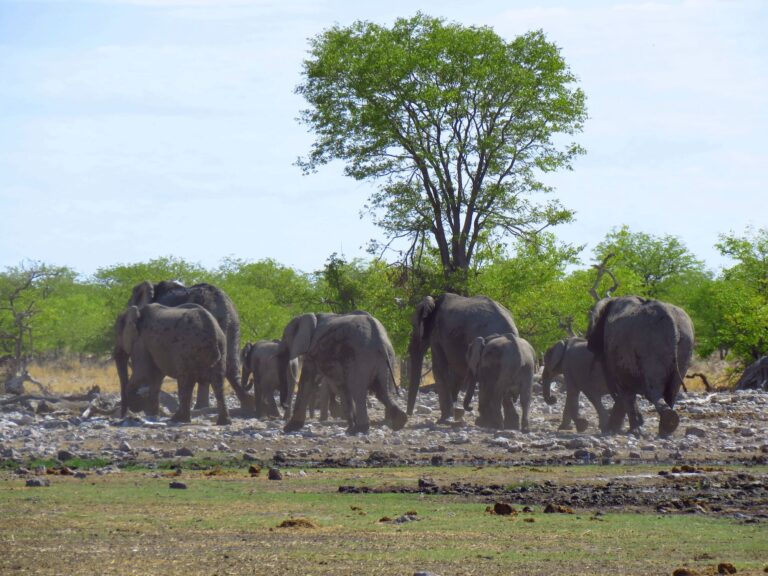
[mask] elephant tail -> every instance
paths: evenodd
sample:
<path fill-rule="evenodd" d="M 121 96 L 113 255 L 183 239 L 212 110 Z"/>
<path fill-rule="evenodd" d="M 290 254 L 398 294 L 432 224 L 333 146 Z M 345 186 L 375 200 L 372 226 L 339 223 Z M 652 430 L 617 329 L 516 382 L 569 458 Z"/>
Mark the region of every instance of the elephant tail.
<path fill-rule="evenodd" d="M 685 387 L 684 378 L 684 374 L 681 374 L 680 360 L 678 352 L 678 344 L 680 337 L 679 330 L 673 318 L 669 318 L 672 324 L 672 364 L 670 373 L 667 384 L 664 388 L 664 400 L 670 407 L 674 406 L 680 386 Z"/>

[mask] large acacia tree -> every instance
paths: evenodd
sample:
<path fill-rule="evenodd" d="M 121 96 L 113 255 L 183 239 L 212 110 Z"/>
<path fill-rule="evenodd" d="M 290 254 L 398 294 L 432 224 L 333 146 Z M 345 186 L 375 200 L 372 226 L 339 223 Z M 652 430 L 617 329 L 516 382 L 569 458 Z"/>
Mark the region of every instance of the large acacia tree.
<path fill-rule="evenodd" d="M 571 219 L 573 214 L 554 199 L 543 203 L 537 193 L 551 191 L 541 180 L 541 174 L 570 166 L 574 157 L 584 151 L 566 138 L 580 131 L 586 116 L 584 97 L 558 48 L 535 30 L 508 42 L 488 27 L 467 27 L 419 14 L 409 19 L 398 19 L 391 28 L 360 21 L 348 27 L 335 26 L 314 37 L 303 70 L 303 80 L 296 90 L 310 103 L 299 118 L 317 135 L 308 156 L 298 162 L 307 173 L 334 159 L 344 160 L 346 174 L 358 180 L 378 180 L 380 185 L 367 206 L 389 239 L 408 238 L 411 255 L 424 240 L 434 239 L 446 278 L 465 274 L 479 245 L 506 235 L 526 236 Z"/>

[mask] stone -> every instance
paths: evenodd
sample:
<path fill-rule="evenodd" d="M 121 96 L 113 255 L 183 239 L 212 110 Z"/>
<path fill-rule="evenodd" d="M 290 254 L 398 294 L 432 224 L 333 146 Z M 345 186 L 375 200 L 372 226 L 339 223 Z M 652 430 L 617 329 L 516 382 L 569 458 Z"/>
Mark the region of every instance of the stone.
<path fill-rule="evenodd" d="M 269 468 L 268 475 L 268 479 L 271 480 L 282 480 L 283 476 L 279 469 L 275 468 Z"/>
<path fill-rule="evenodd" d="M 58 451 L 57 455 L 57 459 L 62 462 L 65 462 L 74 458 L 75 456 L 73 453 L 65 449 L 63 449 Z"/>
<path fill-rule="evenodd" d="M 706 437 L 707 433 L 704 429 L 699 427 L 693 426 L 688 426 L 685 430 L 685 436 L 692 436 L 700 438 Z"/>
<path fill-rule="evenodd" d="M 591 443 L 587 440 L 583 438 L 571 438 L 566 444 L 566 448 L 571 449 L 576 449 L 587 448 L 591 447 Z"/>
<path fill-rule="evenodd" d="M 592 460 L 596 458 L 596 455 L 592 451 L 582 448 L 574 451 L 573 456 L 574 458 L 584 460 Z"/>
<path fill-rule="evenodd" d="M 194 455 L 194 453 L 190 448 L 186 447 L 179 447 L 175 452 L 175 456 L 188 457 L 190 457 Z"/>
<path fill-rule="evenodd" d="M 119 450 L 123 452 L 129 452 L 133 451 L 131 446 L 127 441 L 123 440 L 120 444 L 119 446 Z"/>
<path fill-rule="evenodd" d="M 26 481 L 25 485 L 28 487 L 50 487 L 50 480 L 46 478 L 31 478 Z"/>

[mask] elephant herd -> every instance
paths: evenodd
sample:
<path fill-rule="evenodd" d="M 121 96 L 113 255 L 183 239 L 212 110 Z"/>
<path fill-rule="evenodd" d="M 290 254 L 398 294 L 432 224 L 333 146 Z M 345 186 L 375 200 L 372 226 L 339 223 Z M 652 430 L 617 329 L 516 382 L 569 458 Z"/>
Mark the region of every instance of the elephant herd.
<path fill-rule="evenodd" d="M 235 307 L 224 292 L 208 283 L 189 287 L 166 281 L 155 284 L 144 282 L 135 286 L 127 306 L 115 323 L 114 357 L 120 382 L 122 412 L 143 410 L 150 415 L 158 415 L 160 387 L 165 375 L 178 380 L 179 407 L 172 420 L 190 422 L 194 385 L 198 385 L 196 408 L 207 408 L 211 386 L 217 403 L 217 425 L 230 423 L 223 388 L 228 379 L 246 416 L 286 418 L 285 431 L 301 430 L 308 414 L 319 408 L 323 419 L 330 413 L 346 418 L 348 434 L 365 433 L 370 425 L 367 409 L 368 394 L 373 394 L 385 408 L 385 422 L 395 430 L 403 428 L 414 409 L 421 381 L 425 354 L 430 351 L 441 422 L 459 421 L 472 407 L 473 394 L 478 387 L 478 427 L 529 430 L 529 415 L 537 357 L 533 347 L 520 335 L 509 310 L 485 296 L 466 297 L 449 293 L 423 299 L 414 310 L 409 348 L 407 411 L 398 406 L 394 350 L 382 323 L 363 310 L 345 314 L 309 313 L 294 317 L 285 327 L 281 339 L 247 344 L 240 350 L 240 321 Z M 589 424 L 579 414 L 579 394 L 584 393 L 597 412 L 602 433 L 619 433 L 627 415 L 631 433 L 637 433 L 643 421 L 635 399 L 642 394 L 659 414 L 659 435 L 666 436 L 675 431 L 680 420 L 673 407 L 693 352 L 693 326 L 684 310 L 660 301 L 630 296 L 600 299 L 590 313 L 586 339 L 572 338 L 555 343 L 544 354 L 541 380 L 545 402 L 554 404 L 550 383 L 561 374 L 567 391 L 560 429 L 570 429 L 572 421 L 581 433 Z M 606 394 L 614 399 L 609 410 L 601 402 Z M 459 392 L 464 391 L 463 404 L 459 405 Z"/>

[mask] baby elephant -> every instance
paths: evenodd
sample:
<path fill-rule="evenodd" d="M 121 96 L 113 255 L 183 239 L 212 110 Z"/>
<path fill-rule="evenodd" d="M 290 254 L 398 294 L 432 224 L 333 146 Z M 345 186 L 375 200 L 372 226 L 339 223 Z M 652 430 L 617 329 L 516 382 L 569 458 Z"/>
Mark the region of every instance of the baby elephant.
<path fill-rule="evenodd" d="M 290 411 L 293 392 L 298 381 L 299 363 L 297 359 L 291 360 L 288 364 L 288 371 L 285 379 L 285 387 L 281 388 L 281 379 L 278 373 L 280 363 L 277 354 L 281 340 L 263 340 L 253 343 L 246 343 L 241 352 L 241 364 L 242 368 L 241 383 L 242 390 L 250 390 L 249 380 L 252 376 L 255 400 L 255 413 L 257 418 L 270 417 L 281 417 L 274 396 L 275 391 L 279 392 L 280 403 L 286 419 L 290 416 Z"/>
<path fill-rule="evenodd" d="M 529 432 L 529 413 L 536 360 L 535 353 L 531 345 L 525 340 L 511 333 L 506 334 L 477 337 L 470 345 L 467 352 L 468 376 L 469 384 L 473 387 L 475 382 L 479 382 L 479 415 L 475 423 L 480 427 L 513 429 Z M 518 417 L 514 404 L 519 397 L 523 417 Z"/>
<path fill-rule="evenodd" d="M 541 380 L 544 399 L 547 404 L 552 405 L 557 401 L 550 393 L 551 383 L 557 375 L 563 374 L 566 391 L 565 405 L 559 430 L 570 430 L 574 421 L 578 432 L 584 432 L 588 427 L 588 421 L 579 415 L 579 396 L 582 392 L 592 404 L 597 412 L 600 430 L 605 433 L 610 413 L 602 404 L 602 396 L 609 394 L 602 364 L 587 348 L 587 341 L 582 338 L 573 337 L 566 340 L 562 340 L 551 346 L 544 355 L 544 365 Z"/>
<path fill-rule="evenodd" d="M 213 388 L 217 402 L 218 414 L 217 425 L 229 424 L 230 420 L 224 398 L 223 385 L 226 363 L 226 338 L 214 317 L 205 309 L 195 304 L 187 304 L 176 307 L 168 307 L 155 303 L 139 307 L 131 306 L 119 316 L 116 325 L 116 334 L 123 349 L 129 356 L 133 371 L 127 383 L 127 389 L 120 391 L 124 406 L 135 405 L 137 390 L 143 386 L 149 386 L 150 396 L 144 411 L 155 416 L 159 411 L 159 396 L 161 384 L 166 375 L 178 381 L 179 408 L 172 420 L 182 422 L 190 422 L 192 396 L 194 385 L 210 384 Z"/>

